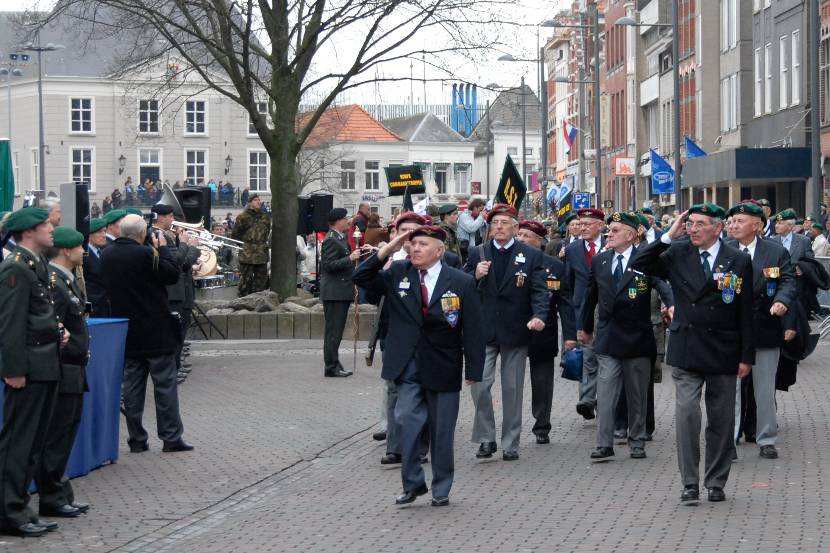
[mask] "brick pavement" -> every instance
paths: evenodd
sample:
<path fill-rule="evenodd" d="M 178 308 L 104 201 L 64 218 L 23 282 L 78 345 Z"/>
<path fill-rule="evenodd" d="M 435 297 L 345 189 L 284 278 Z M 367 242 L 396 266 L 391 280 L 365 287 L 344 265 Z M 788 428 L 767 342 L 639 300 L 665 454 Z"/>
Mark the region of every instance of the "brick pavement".
<path fill-rule="evenodd" d="M 16 552 L 76 551 L 159 552 L 361 551 L 425 551 L 702 552 L 830 551 L 823 500 L 823 471 L 827 466 L 830 378 L 824 370 L 830 363 L 830 343 L 824 342 L 799 371 L 799 383 L 788 393 L 779 393 L 780 460 L 760 460 L 755 444 L 738 446 L 741 460 L 732 467 L 725 504 L 678 505 L 680 486 L 674 451 L 673 386 L 669 376 L 656 390 L 657 432 L 644 460 L 628 459 L 627 446 L 617 446 L 615 461 L 592 465 L 587 458 L 594 443 L 596 425 L 582 420 L 573 410 L 577 385 L 557 378 L 554 402 L 554 427 L 551 445 L 536 446 L 526 422 L 520 462 L 474 460 L 475 445 L 469 443 L 472 409 L 468 393 L 463 394 L 456 446 L 456 480 L 449 509 L 430 508 L 426 498 L 402 509 L 392 505 L 400 486 L 399 470 L 378 464 L 385 447 L 370 439 L 376 427 L 380 389 L 377 367 L 363 369 L 349 379 L 322 379 L 320 342 L 293 342 L 194 344 L 194 373 L 180 391 L 187 439 L 198 447 L 194 453 L 161 454 L 158 440 L 146 454 L 129 454 L 123 446 L 120 462 L 75 481 L 78 498 L 92 502 L 95 510 L 81 519 L 64 522 L 60 530 L 41 540 L 1 539 L 0 548 Z M 155 424 L 148 404 L 148 429 Z"/>

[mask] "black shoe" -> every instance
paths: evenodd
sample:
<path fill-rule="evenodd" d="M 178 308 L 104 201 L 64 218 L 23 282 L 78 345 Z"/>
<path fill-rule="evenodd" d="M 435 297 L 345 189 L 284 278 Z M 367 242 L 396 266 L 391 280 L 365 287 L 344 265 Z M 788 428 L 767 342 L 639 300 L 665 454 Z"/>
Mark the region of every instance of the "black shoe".
<path fill-rule="evenodd" d="M 192 363 L 186 362 L 182 362 L 181 365 L 182 368 L 186 369 L 192 367 Z"/>
<path fill-rule="evenodd" d="M 504 451 L 503 454 L 503 460 L 506 461 L 516 461 L 520 458 L 518 452 L 514 451 Z"/>
<path fill-rule="evenodd" d="M 630 457 L 633 459 L 641 459 L 646 458 L 646 454 L 644 448 L 640 447 L 632 447 L 630 453 Z"/>
<path fill-rule="evenodd" d="M 40 519 L 36 519 L 38 520 L 32 522 L 32 524 L 43 527 L 50 532 L 57 530 L 59 527 L 58 523 L 53 521 L 47 521 Z"/>
<path fill-rule="evenodd" d="M 66 504 L 56 507 L 52 507 L 41 505 L 39 509 L 39 515 L 62 518 L 74 518 L 80 515 L 82 512 L 73 506 L 68 504 Z"/>
<path fill-rule="evenodd" d="M 778 459 L 778 454 L 777 450 L 774 445 L 764 445 L 760 447 L 760 457 L 767 459 Z"/>
<path fill-rule="evenodd" d="M 590 459 L 606 459 L 614 456 L 615 454 L 613 448 L 609 447 L 598 447 L 590 453 Z"/>
<path fill-rule="evenodd" d="M 713 487 L 708 489 L 708 501 L 713 502 L 720 502 L 725 501 L 726 497 L 724 492 L 722 488 L 717 487 Z"/>
<path fill-rule="evenodd" d="M 425 494 L 429 491 L 425 483 L 413 490 L 406 491 L 395 499 L 395 504 L 400 505 L 408 504 L 414 502 L 417 497 Z"/>
<path fill-rule="evenodd" d="M 425 454 L 419 456 L 419 463 L 422 464 L 427 464 L 429 461 L 428 456 Z"/>
<path fill-rule="evenodd" d="M 192 451 L 195 447 L 181 440 L 180 440 L 176 442 L 165 442 L 162 451 L 165 452 L 177 452 Z"/>
<path fill-rule="evenodd" d="M 325 372 L 325 377 L 348 377 L 354 374 L 350 371 L 342 370 L 343 369 L 338 369 L 334 371 L 329 371 Z"/>
<path fill-rule="evenodd" d="M 497 447 L 496 442 L 483 442 L 480 446 L 476 454 L 476 458 L 491 458 L 493 454 L 497 451 Z"/>
<path fill-rule="evenodd" d="M 549 444 L 550 440 L 548 435 L 536 435 L 536 443 L 539 444 Z"/>
<path fill-rule="evenodd" d="M 89 511 L 90 507 L 91 506 L 87 503 L 77 502 L 72 502 L 71 505 L 77 509 L 82 513 L 85 513 Z"/>
<path fill-rule="evenodd" d="M 756 436 L 753 434 L 745 434 L 745 442 L 748 443 L 756 443 Z"/>
<path fill-rule="evenodd" d="M 4 529 L 2 532 L 6 534 L 22 537 L 40 537 L 45 535 L 48 531 L 45 527 L 30 522 L 13 528 Z"/>
<path fill-rule="evenodd" d="M 400 464 L 402 460 L 401 455 L 393 453 L 388 453 L 380 459 L 381 464 L 384 465 Z"/>
<path fill-rule="evenodd" d="M 653 434 L 651 433 L 647 433 L 645 438 L 646 439 L 644 440 L 648 442 L 653 441 Z"/>
<path fill-rule="evenodd" d="M 699 499 L 699 488 L 695 485 L 690 485 L 685 487 L 681 495 L 681 502 L 697 502 Z"/>
<path fill-rule="evenodd" d="M 377 432 L 373 433 L 372 438 L 376 441 L 383 441 L 387 439 L 387 434 L 386 430 L 381 432 Z"/>
<path fill-rule="evenodd" d="M 595 414 L 594 407 L 588 404 L 584 403 L 578 403 L 576 406 L 577 413 L 581 415 L 585 420 L 591 420 L 595 418 Z"/>
<path fill-rule="evenodd" d="M 445 496 L 446 497 L 437 497 L 432 499 L 431 502 L 431 506 L 434 507 L 439 507 L 448 506 L 450 502 L 449 503 L 449 498 Z"/>
<path fill-rule="evenodd" d="M 130 452 L 135 453 L 139 453 L 147 451 L 149 449 L 149 445 L 147 442 L 130 444 L 129 443 Z"/>
<path fill-rule="evenodd" d="M 614 440 L 621 441 L 625 441 L 628 437 L 627 430 L 625 429 L 614 430 L 613 436 Z"/>

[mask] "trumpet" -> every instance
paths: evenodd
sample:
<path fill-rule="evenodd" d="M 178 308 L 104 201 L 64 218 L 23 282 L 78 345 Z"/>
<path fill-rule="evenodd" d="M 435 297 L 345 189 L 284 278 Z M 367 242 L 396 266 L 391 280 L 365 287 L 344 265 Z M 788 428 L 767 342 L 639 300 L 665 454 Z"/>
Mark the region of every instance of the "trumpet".
<path fill-rule="evenodd" d="M 213 249 L 218 249 L 222 247 L 228 247 L 235 250 L 240 250 L 245 246 L 243 242 L 226 237 L 217 235 L 205 230 L 202 222 L 198 223 L 187 223 L 172 221 L 173 228 L 184 230 L 188 236 L 194 237 L 198 239 L 201 245 Z"/>

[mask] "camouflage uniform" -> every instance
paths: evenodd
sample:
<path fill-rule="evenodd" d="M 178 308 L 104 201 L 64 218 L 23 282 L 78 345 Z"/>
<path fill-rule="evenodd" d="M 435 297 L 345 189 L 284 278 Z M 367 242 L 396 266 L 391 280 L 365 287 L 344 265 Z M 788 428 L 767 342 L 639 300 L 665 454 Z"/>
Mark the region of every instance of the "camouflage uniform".
<path fill-rule="evenodd" d="M 461 258 L 461 254 L 460 247 L 458 241 L 455 227 L 443 222 L 439 225 L 445 231 L 447 236 L 444 242 L 446 251 L 449 251 L 456 254 Z"/>
<path fill-rule="evenodd" d="M 268 239 L 271 228 L 271 222 L 269 216 L 261 211 L 248 207 L 237 218 L 231 234 L 231 238 L 242 241 L 244 246 L 238 257 L 241 276 L 239 287 L 239 297 L 256 292 L 268 289 L 268 272 L 269 244 Z"/>

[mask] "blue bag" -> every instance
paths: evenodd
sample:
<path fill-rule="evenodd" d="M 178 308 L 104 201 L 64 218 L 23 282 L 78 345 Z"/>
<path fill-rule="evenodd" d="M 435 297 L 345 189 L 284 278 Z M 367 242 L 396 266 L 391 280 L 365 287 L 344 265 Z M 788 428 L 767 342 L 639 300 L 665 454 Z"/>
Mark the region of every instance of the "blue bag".
<path fill-rule="evenodd" d="M 565 352 L 560 363 L 562 367 L 562 378 L 579 382 L 582 380 L 583 370 L 583 352 L 581 348 L 575 348 Z"/>

